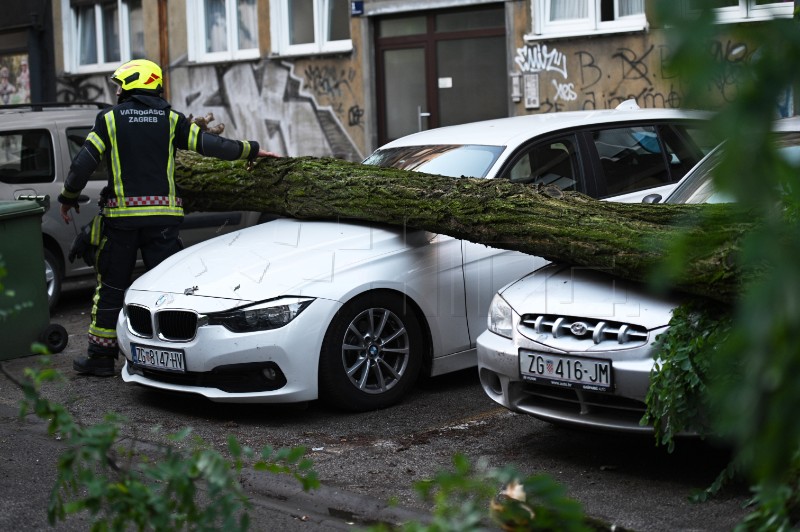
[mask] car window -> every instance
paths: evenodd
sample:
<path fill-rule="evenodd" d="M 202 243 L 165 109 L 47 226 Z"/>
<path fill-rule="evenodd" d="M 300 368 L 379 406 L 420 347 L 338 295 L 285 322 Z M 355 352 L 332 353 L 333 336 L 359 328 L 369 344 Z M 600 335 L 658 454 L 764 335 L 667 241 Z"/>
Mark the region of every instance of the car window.
<path fill-rule="evenodd" d="M 720 193 L 715 189 L 713 179 L 713 172 L 719 164 L 722 156 L 722 149 L 718 148 L 707 156 L 703 160 L 684 181 L 680 183 L 665 201 L 665 203 L 690 204 L 713 203 L 731 202 L 732 200 L 728 195 Z"/>
<path fill-rule="evenodd" d="M 658 129 L 666 154 L 666 159 L 671 182 L 676 183 L 708 153 L 715 147 L 707 143 L 711 141 L 707 136 L 695 135 L 699 129 L 677 125 L 660 125 Z"/>
<path fill-rule="evenodd" d="M 602 174 L 606 187 L 606 195 L 618 195 L 672 183 L 673 179 L 665 163 L 675 152 L 664 154 L 657 130 L 654 126 L 630 126 L 630 127 L 607 129 L 593 132 L 592 137 L 600 159 Z"/>
<path fill-rule="evenodd" d="M 92 129 L 89 127 L 75 127 L 73 128 L 67 128 L 66 133 L 70 161 L 72 161 L 83 145 L 88 134 Z M 89 180 L 99 180 L 106 181 L 108 177 L 106 163 L 104 158 L 98 165 L 94 173 L 90 176 Z"/>
<path fill-rule="evenodd" d="M 702 155 L 706 155 L 712 151 L 719 143 L 710 133 L 707 124 L 691 124 L 683 126 L 675 126 L 686 138 L 690 139 L 693 143 L 700 151 Z"/>
<path fill-rule="evenodd" d="M 525 150 L 512 165 L 507 177 L 512 182 L 542 185 L 551 185 L 563 190 L 573 191 L 578 190 L 577 185 L 578 181 L 576 151 L 573 136 L 554 139 L 537 144 Z"/>
<path fill-rule="evenodd" d="M 10 184 L 24 184 L 52 182 L 54 178 L 54 163 L 52 139 L 48 130 L 44 129 L 0 132 L 0 181 Z"/>
<path fill-rule="evenodd" d="M 723 146 L 719 146 L 708 155 L 694 169 L 675 189 L 664 202 L 667 203 L 685 203 L 689 204 L 712 203 L 729 203 L 734 201 L 733 196 L 725 192 L 717 190 L 713 178 L 714 171 L 720 163 L 723 156 Z M 796 133 L 779 133 L 776 137 L 776 144 L 778 148 L 778 155 L 791 164 L 797 166 L 800 162 L 800 136 Z"/>
<path fill-rule="evenodd" d="M 365 164 L 406 170 L 453 177 L 471 177 L 480 178 L 485 177 L 487 173 L 504 149 L 502 146 L 476 145 L 424 145 L 383 149 L 375 152 L 362 162 Z"/>

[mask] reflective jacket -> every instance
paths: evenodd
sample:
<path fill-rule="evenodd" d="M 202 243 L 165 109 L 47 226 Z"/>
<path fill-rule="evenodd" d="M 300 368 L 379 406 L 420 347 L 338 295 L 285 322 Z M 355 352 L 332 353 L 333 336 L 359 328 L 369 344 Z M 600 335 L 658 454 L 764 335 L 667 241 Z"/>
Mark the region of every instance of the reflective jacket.
<path fill-rule="evenodd" d="M 75 206 L 82 190 L 102 159 L 106 159 L 109 172 L 108 184 L 103 193 L 103 215 L 109 218 L 168 216 L 177 223 L 183 215 L 182 202 L 177 193 L 174 178 L 174 162 L 176 149 L 188 149 L 203 155 L 229 160 L 256 158 L 260 146 L 254 141 L 237 141 L 204 132 L 182 114 L 171 109 L 170 104 L 161 97 L 134 92 L 130 97 L 109 109 L 101 111 L 82 148 L 73 160 L 58 202 Z"/>

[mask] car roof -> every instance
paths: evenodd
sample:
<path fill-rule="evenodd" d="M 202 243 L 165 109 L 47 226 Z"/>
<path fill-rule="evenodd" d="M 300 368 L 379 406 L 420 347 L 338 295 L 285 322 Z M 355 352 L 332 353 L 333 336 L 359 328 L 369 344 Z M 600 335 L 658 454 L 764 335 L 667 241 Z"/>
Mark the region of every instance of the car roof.
<path fill-rule="evenodd" d="M 411 134 L 383 145 L 380 149 L 421 145 L 456 144 L 476 144 L 481 145 L 516 146 L 531 138 L 552 132 L 570 129 L 575 127 L 599 124 L 622 123 L 629 121 L 650 120 L 656 121 L 673 120 L 709 119 L 710 113 L 702 111 L 658 108 L 654 109 L 623 109 L 563 112 L 535 114 L 489 120 L 458 125 L 442 127 Z"/>
<path fill-rule="evenodd" d="M 92 126 L 103 104 L 66 104 L 61 104 L 0 106 L 0 117 L 2 117 L 2 130 L 27 129 L 34 127 L 47 127 L 56 122 L 82 122 Z"/>

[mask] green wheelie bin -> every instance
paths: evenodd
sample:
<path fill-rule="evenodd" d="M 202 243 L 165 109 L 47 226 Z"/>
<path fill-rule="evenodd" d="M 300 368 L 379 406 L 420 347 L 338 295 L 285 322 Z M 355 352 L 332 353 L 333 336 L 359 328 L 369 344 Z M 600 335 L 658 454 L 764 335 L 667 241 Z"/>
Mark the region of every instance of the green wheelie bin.
<path fill-rule="evenodd" d="M 0 201 L 0 299 L 0 360 L 7 360 L 32 354 L 31 345 L 35 342 L 43 343 L 52 353 L 61 352 L 67 346 L 68 336 L 66 329 L 58 324 L 51 324 L 48 304 L 41 225 L 42 215 L 49 206 L 49 196 L 36 196 L 14 201 Z"/>

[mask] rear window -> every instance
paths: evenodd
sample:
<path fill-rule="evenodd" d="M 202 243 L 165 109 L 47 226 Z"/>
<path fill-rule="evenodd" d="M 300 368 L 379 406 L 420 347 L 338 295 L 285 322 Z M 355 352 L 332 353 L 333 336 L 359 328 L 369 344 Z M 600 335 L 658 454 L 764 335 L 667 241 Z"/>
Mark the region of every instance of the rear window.
<path fill-rule="evenodd" d="M 9 184 L 23 184 L 52 182 L 54 178 L 54 160 L 52 139 L 48 130 L 44 129 L 0 132 L 0 181 Z"/>
<path fill-rule="evenodd" d="M 438 175 L 454 177 L 465 177 L 484 178 L 505 147 L 499 146 L 477 145 L 426 145 L 381 149 L 375 152 L 363 161 L 364 164 L 387 167 Z"/>

